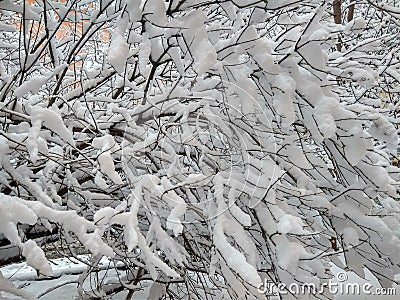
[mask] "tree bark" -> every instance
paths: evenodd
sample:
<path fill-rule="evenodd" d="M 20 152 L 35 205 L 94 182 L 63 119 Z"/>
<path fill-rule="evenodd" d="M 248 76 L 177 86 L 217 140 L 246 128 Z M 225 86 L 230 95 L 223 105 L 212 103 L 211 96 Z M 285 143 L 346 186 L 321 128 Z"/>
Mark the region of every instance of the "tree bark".
<path fill-rule="evenodd" d="M 334 0 L 333 3 L 333 14 L 334 20 L 336 24 L 341 24 L 342 17 L 341 4 L 341 0 Z M 338 41 L 336 45 L 337 51 L 341 52 L 342 48 L 342 45 L 340 35 L 338 37 Z"/>
<path fill-rule="evenodd" d="M 354 18 L 355 4 L 351 4 L 349 7 L 348 11 L 347 20 L 349 22 L 353 20 Z"/>

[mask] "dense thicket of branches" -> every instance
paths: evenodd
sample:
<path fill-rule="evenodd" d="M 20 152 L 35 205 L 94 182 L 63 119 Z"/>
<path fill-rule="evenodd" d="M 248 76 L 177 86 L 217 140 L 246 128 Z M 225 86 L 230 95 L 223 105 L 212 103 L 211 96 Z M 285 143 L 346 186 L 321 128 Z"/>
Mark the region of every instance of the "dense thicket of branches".
<path fill-rule="evenodd" d="M 77 294 L 111 295 L 124 289 L 129 289 L 128 300 L 141 282 L 154 282 L 149 297 L 173 299 L 263 299 L 256 287 L 266 278 L 275 283 L 325 283 L 330 277 L 329 262 L 364 276 L 364 268 L 369 269 L 384 286 L 391 286 L 394 274 L 400 272 L 399 169 L 391 164 L 398 146 L 400 74 L 399 49 L 400 8 L 395 1 L 381 0 L 333 1 L 307 0 L 232 1 L 120 0 L 20 1 L 0 0 L 0 230 L 5 240 L 20 248 L 26 260 L 42 274 L 51 276 L 51 268 L 37 242 L 29 238 L 32 231 L 45 230 L 60 237 L 59 255 L 72 256 L 77 242 L 93 254 L 91 264 L 80 278 L 80 284 L 88 279 L 102 256 L 107 256 L 125 265 L 120 281 L 107 285 L 99 282 L 96 291 L 86 291 L 78 284 Z M 29 297 L 8 284 L 9 291 Z M 327 293 L 316 297 L 332 297 Z"/>

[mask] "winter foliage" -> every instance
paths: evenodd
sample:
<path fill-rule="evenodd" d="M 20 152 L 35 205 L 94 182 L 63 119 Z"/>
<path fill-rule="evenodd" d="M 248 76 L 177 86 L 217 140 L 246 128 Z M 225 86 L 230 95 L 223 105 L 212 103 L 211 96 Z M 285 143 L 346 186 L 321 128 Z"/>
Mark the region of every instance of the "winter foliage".
<path fill-rule="evenodd" d="M 266 299 L 256 288 L 266 279 L 275 283 L 325 283 L 331 278 L 330 263 L 364 277 L 367 268 L 385 288 L 392 286 L 396 274 L 400 273 L 400 170 L 396 164 L 399 153 L 400 7 L 397 1 L 386 0 L 332 1 L 255 0 L 209 1 L 179 0 L 23 1 L 2 0 L 0 5 L 0 235 L 3 244 L 15 245 L 29 264 L 42 276 L 54 276 L 46 253 L 48 236 L 55 239 L 58 256 L 76 256 L 76 244 L 91 255 L 75 286 L 78 299 L 105 299 L 123 290 L 129 290 L 127 299 L 135 299 L 135 293 L 142 281 L 152 282 L 149 299 Z M 118 268 L 118 280 L 109 284 L 95 275 L 103 257 L 113 262 L 109 268 Z M 0 273 L 0 290 L 27 299 L 36 299 L 26 290 L 19 290 Z M 332 299 L 332 295 L 326 294 L 309 297 Z M 94 282 L 90 289 L 83 283 Z M 14 257 L 3 257 L 4 263 Z"/>

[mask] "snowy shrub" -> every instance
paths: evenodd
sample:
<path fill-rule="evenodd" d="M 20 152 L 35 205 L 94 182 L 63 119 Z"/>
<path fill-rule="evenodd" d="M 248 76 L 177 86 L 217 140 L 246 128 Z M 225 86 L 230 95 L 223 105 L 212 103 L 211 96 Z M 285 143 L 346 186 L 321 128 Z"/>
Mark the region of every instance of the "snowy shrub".
<path fill-rule="evenodd" d="M 22 1 L 0 0 L 0 213 L 0 232 L 43 277 L 53 275 L 44 243 L 39 244 L 28 234 L 33 228 L 45 235 L 56 234 L 60 243 L 69 246 L 78 243 L 92 256 L 87 271 L 81 274 L 77 290 L 79 300 L 97 293 L 104 298 L 126 290 L 130 299 L 142 282 L 153 282 L 148 299 L 264 299 L 257 289 L 265 279 L 275 283 L 325 283 L 331 278 L 330 264 L 355 272 L 363 278 L 369 269 L 384 287 L 391 286 L 400 266 L 400 241 L 399 168 L 390 165 L 399 145 L 399 84 L 400 78 L 399 37 L 400 9 L 393 1 L 379 0 L 342 1 L 292 0 L 244 1 L 111 0 L 93 1 Z M 96 276 L 96 266 L 104 255 L 118 263 L 120 278 L 110 286 Z M 0 274 L 0 289 L 31 300 L 34 296 L 18 290 Z M 83 289 L 84 280 L 93 280 L 93 292 Z M 77 256 L 64 248 L 59 250 L 61 256 Z M 327 293 L 314 298 L 333 298 Z"/>

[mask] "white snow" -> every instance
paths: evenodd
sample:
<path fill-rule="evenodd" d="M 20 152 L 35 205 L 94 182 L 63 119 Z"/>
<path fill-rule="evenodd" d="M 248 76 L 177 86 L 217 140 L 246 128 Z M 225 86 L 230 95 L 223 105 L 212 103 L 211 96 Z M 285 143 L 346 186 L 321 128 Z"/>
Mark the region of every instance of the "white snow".
<path fill-rule="evenodd" d="M 294 108 L 294 104 L 293 104 L 296 86 L 296 82 L 292 78 L 286 74 L 280 74 L 275 77 L 273 87 L 277 87 L 274 90 L 273 104 L 278 114 L 282 117 L 281 122 L 282 122 L 282 126 L 286 127 L 290 125 L 294 122 L 296 118 Z"/>
<path fill-rule="evenodd" d="M 129 46 L 124 37 L 119 31 L 115 31 L 112 38 L 108 51 L 108 60 L 110 63 L 118 73 L 123 73 L 127 59 L 129 55 Z"/>
<path fill-rule="evenodd" d="M 364 18 L 362 17 L 356 17 L 351 21 L 346 24 L 343 32 L 346 34 L 350 34 L 352 32 L 350 31 L 363 30 L 366 28 L 366 22 Z"/>
<path fill-rule="evenodd" d="M 217 222 L 214 229 L 214 238 L 213 236 L 214 243 L 223 258 L 229 267 L 233 270 L 238 273 L 250 284 L 256 287 L 261 283 L 261 279 L 254 266 L 253 266 L 246 261 L 246 257 L 244 255 L 231 245 L 228 242 L 224 232 L 224 228 L 227 224 L 225 218 L 221 215 L 217 217 Z"/>
<path fill-rule="evenodd" d="M 25 95 L 30 92 L 30 93 L 34 94 L 38 92 L 47 81 L 48 78 L 44 76 L 36 76 L 26 81 L 20 86 L 14 90 L 14 95 L 17 97 L 21 97 Z"/>
<path fill-rule="evenodd" d="M 306 232 L 303 230 L 303 224 L 302 220 L 298 217 L 288 214 L 284 214 L 279 220 L 278 224 L 277 225 L 277 231 L 283 234 L 290 233 L 288 232 L 294 233 L 301 234 Z"/>
<path fill-rule="evenodd" d="M 204 23 L 207 19 L 206 15 L 202 11 L 198 10 L 199 11 L 193 11 L 184 17 L 183 20 L 184 24 L 187 29 L 183 30 L 184 37 L 190 44 L 190 49 L 194 59 L 194 63 L 193 67 L 196 72 L 200 75 L 209 70 L 217 61 L 217 55 L 215 50 L 213 46 L 208 39 L 207 32 L 204 27 Z"/>
<path fill-rule="evenodd" d="M 46 276 L 52 276 L 53 273 L 51 269 L 50 265 L 45 256 L 45 254 L 43 250 L 32 240 L 29 240 L 23 244 L 22 249 L 22 253 L 23 255 L 26 259 L 28 264 L 33 267 L 37 270 L 42 274 Z"/>
<path fill-rule="evenodd" d="M 122 184 L 122 178 L 115 169 L 114 159 L 111 154 L 115 151 L 119 150 L 120 148 L 111 135 L 108 134 L 94 139 L 93 138 L 92 145 L 94 148 L 99 149 L 99 154 L 97 158 L 101 172 L 108 176 L 115 184 Z M 100 174 L 96 174 L 96 183 L 101 186 L 105 186 L 106 183 Z"/>
<path fill-rule="evenodd" d="M 37 107 L 36 106 L 32 108 L 31 115 L 31 120 L 34 125 L 36 121 L 41 121 L 43 125 L 57 134 L 66 142 L 75 147 L 75 142 L 73 138 L 72 132 L 66 127 L 62 118 L 61 115 L 52 109 Z"/>

